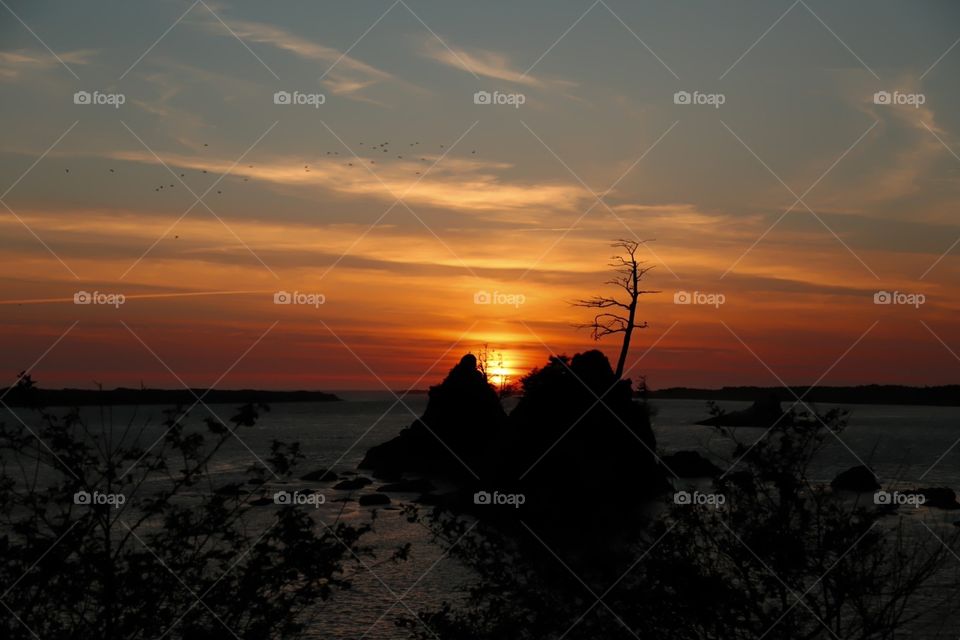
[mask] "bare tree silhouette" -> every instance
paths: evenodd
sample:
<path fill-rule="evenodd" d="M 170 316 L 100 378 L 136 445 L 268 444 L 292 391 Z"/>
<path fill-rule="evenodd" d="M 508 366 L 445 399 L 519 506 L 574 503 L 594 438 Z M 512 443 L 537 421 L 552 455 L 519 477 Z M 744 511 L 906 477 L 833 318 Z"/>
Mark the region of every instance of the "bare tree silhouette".
<path fill-rule="evenodd" d="M 615 248 L 622 249 L 627 255 L 612 255 L 609 266 L 613 267 L 616 275 L 604 284 L 619 286 L 626 294 L 626 302 L 615 297 L 597 296 L 575 301 L 574 306 L 603 310 L 596 314 L 592 322 L 575 326 L 579 328 L 589 328 L 594 341 L 609 335 L 619 333 L 623 334 L 622 342 L 615 372 L 617 378 L 621 378 L 630 346 L 633 330 L 648 327 L 647 321 L 637 322 L 636 315 L 638 300 L 641 295 L 661 292 L 641 289 L 640 284 L 643 276 L 654 267 L 645 265 L 636 259 L 636 252 L 645 241 L 618 239 L 610 245 Z"/>

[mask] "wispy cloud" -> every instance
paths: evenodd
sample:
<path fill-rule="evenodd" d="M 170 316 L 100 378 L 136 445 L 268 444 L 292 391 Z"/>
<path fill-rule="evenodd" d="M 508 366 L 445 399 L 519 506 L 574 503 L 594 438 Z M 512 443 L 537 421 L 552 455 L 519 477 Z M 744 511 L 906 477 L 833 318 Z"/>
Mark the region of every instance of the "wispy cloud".
<path fill-rule="evenodd" d="M 452 46 L 445 46 L 432 37 L 424 41 L 422 53 L 426 58 L 453 68 L 477 75 L 531 87 L 544 88 L 549 86 L 568 87 L 575 85 L 571 81 L 558 80 L 549 80 L 526 74 L 512 63 L 508 56 L 498 52 L 480 49 L 468 50 Z"/>
<path fill-rule="evenodd" d="M 427 156 L 425 162 L 401 161 L 376 165 L 375 173 L 361 165 L 372 162 L 367 158 L 318 158 L 305 169 L 304 162 L 280 157 L 259 161 L 252 167 L 247 164 L 234 166 L 229 159 L 204 159 L 183 155 L 166 155 L 164 159 L 170 166 L 219 173 L 232 169 L 232 175 L 271 184 L 307 189 L 326 190 L 343 194 L 376 198 L 391 202 L 402 194 L 405 202 L 465 212 L 522 212 L 532 209 L 545 210 L 571 210 L 581 206 L 588 194 L 576 184 L 561 182 L 530 182 L 510 181 L 502 177 L 514 166 L 508 163 L 470 160 L 448 157 L 423 179 L 418 177 L 435 158 Z M 119 160 L 156 164 L 156 158 L 148 152 L 115 152 L 109 156 Z"/>
<path fill-rule="evenodd" d="M 741 239 L 754 237 L 763 230 L 766 219 L 763 215 L 740 212 L 734 213 L 722 211 L 706 211 L 691 203 L 638 204 L 629 203 L 612 206 L 613 210 L 626 222 L 631 225 L 641 223 L 662 233 L 673 235 L 680 234 L 693 235 L 714 241 L 718 238 L 731 239 Z"/>
<path fill-rule="evenodd" d="M 52 69 L 57 67 L 61 64 L 55 57 L 44 51 L 23 49 L 8 51 L 0 51 L 0 81 L 16 81 L 31 73 Z M 72 65 L 81 65 L 88 64 L 95 53 L 93 50 L 77 50 L 60 54 L 60 58 L 65 62 Z"/>
<path fill-rule="evenodd" d="M 391 74 L 341 51 L 301 36 L 281 27 L 261 22 L 238 20 L 228 20 L 230 27 L 235 34 L 245 42 L 267 45 L 301 59 L 324 64 L 323 83 L 332 93 L 346 97 L 369 100 L 359 95 L 361 91 L 379 83 L 387 81 L 402 82 Z M 233 37 L 218 21 L 212 18 L 204 18 L 193 23 L 211 34 Z"/>
<path fill-rule="evenodd" d="M 936 138 L 948 135 L 938 122 L 931 100 L 919 106 L 903 105 L 876 105 L 873 100 L 876 84 L 851 73 L 838 75 L 838 94 L 847 105 L 880 123 L 871 138 L 864 141 L 860 155 L 869 154 L 874 162 L 832 188 L 833 198 L 825 201 L 831 206 L 847 208 L 855 212 L 889 207 L 891 215 L 898 216 L 903 207 L 910 207 L 911 220 L 923 216 L 935 218 L 952 217 L 954 210 L 949 198 L 945 198 L 941 188 L 931 183 L 931 178 L 939 173 L 937 168 L 949 154 Z M 901 74 L 885 82 L 883 89 L 908 94 L 924 94 L 924 87 L 916 74 Z M 855 207 L 845 203 L 856 202 Z"/>

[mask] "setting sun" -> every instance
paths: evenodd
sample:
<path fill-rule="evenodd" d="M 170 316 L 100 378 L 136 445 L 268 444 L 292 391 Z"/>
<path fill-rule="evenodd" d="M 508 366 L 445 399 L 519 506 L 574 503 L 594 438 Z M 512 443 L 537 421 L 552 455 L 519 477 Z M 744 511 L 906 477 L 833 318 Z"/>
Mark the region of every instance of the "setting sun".
<path fill-rule="evenodd" d="M 504 364 L 493 367 L 489 370 L 488 376 L 491 383 L 498 388 L 505 386 L 510 383 L 515 381 L 516 371 L 508 366 L 505 360 Z"/>

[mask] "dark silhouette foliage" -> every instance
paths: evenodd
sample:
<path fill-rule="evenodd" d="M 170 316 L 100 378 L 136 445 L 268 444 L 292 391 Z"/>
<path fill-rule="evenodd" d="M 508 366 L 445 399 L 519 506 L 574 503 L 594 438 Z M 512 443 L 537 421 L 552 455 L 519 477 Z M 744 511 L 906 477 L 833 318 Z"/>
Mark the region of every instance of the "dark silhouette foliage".
<path fill-rule="evenodd" d="M 211 416 L 201 428 L 191 428 L 181 409 L 167 411 L 162 438 L 147 448 L 132 421 L 115 430 L 110 422 L 92 427 L 73 409 L 60 416 L 37 406 L 29 419 L 40 427 L 29 427 L 26 422 L 0 425 L 0 580 L 3 586 L 0 611 L 0 636 L 11 639 L 237 638 L 244 640 L 293 637 L 304 629 L 304 613 L 317 603 L 350 586 L 351 567 L 370 551 L 360 543 L 371 525 L 324 524 L 299 505 L 276 506 L 269 498 L 269 482 L 288 479 L 303 456 L 298 445 L 274 441 L 266 458 L 269 470 L 258 464 L 247 471 L 246 482 L 222 483 L 211 471 L 224 445 L 237 430 L 254 425 L 264 407 L 248 404 L 239 408 L 226 425 Z M 33 395 L 34 381 L 22 373 L 17 390 L 24 398 Z M 97 503 L 96 496 L 113 496 L 111 503 Z"/>
<path fill-rule="evenodd" d="M 646 638 L 709 639 L 892 639 L 908 632 L 911 624 L 924 621 L 929 629 L 957 612 L 959 536 L 938 527 L 934 537 L 918 521 L 897 515 L 866 501 L 837 494 L 811 477 L 811 462 L 827 441 L 842 431 L 847 417 L 838 409 L 822 415 L 796 412 L 755 443 L 740 442 L 732 431 L 718 426 L 718 433 L 733 444 L 729 471 L 698 491 L 723 498 L 722 504 L 670 500 L 643 530 L 616 528 L 600 545 L 597 538 L 583 538 L 579 546 L 566 544 L 557 532 L 526 520 L 521 530 L 507 530 L 481 516 L 478 524 L 451 511 L 435 508 L 427 514 L 411 508 L 407 516 L 428 525 L 451 555 L 471 568 L 477 578 L 468 584 L 469 601 L 466 606 L 447 605 L 420 613 L 433 632 L 406 620 L 412 637 L 472 640 L 561 638 L 575 640 Z M 583 505 L 571 501 L 563 514 L 571 521 L 584 518 Z M 621 514 L 644 508 L 642 503 L 606 505 Z"/>

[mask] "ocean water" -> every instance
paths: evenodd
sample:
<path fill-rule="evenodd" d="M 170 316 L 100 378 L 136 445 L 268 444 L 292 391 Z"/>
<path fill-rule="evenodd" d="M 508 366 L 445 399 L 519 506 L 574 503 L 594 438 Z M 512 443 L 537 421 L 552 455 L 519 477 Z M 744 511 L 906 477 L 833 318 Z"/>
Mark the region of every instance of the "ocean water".
<path fill-rule="evenodd" d="M 305 468 L 334 467 L 338 470 L 354 470 L 369 447 L 393 438 L 425 410 L 426 394 L 410 394 L 400 403 L 387 392 L 338 392 L 345 401 L 324 403 L 281 403 L 272 405 L 254 427 L 242 427 L 238 433 L 243 444 L 235 443 L 227 447 L 218 461 L 217 472 L 227 474 L 258 462 L 257 457 L 266 454 L 273 439 L 299 442 L 307 457 Z M 828 481 L 838 472 L 859 464 L 869 464 L 884 482 L 960 487 L 960 407 L 848 405 L 851 414 L 848 427 L 837 438 L 831 438 L 815 468 L 820 480 Z M 715 453 L 719 462 L 728 451 L 723 440 L 712 428 L 693 424 L 709 416 L 705 400 L 655 400 L 653 422 L 659 448 L 665 453 L 686 449 Z M 163 407 L 114 407 L 101 418 L 99 410 L 85 407 L 81 412 L 92 425 L 111 424 L 117 434 L 128 421 L 147 426 L 142 436 L 146 442 L 162 434 Z M 236 407 L 210 404 L 209 409 L 223 420 L 228 420 Z M 763 434 L 763 429 L 737 429 L 738 436 L 748 442 Z M 209 414 L 204 406 L 194 409 L 189 419 L 197 423 Z M 720 406 L 730 411 L 745 408 L 749 402 L 720 402 Z M 15 411 L 28 424 L 35 422 L 26 409 Z M 818 405 L 818 409 L 825 411 L 840 405 Z M 508 411 L 516 400 L 507 399 Z"/>
<path fill-rule="evenodd" d="M 462 589 L 470 574 L 431 543 L 421 526 L 407 522 L 397 505 L 416 496 L 393 493 L 394 505 L 378 509 L 374 531 L 367 542 L 383 557 L 399 544 L 412 544 L 410 560 L 396 564 L 364 559 L 364 566 L 354 566 L 353 588 L 316 607 L 308 636 L 312 638 L 365 638 L 384 640 L 407 637 L 394 624 L 395 617 L 448 601 L 456 603 L 463 599 Z M 367 448 L 394 437 L 426 408 L 426 394 L 410 394 L 400 403 L 388 392 L 339 392 L 344 402 L 276 404 L 253 426 L 240 429 L 241 442 L 229 443 L 213 470 L 226 483 L 267 453 L 272 440 L 299 441 L 307 457 L 301 471 L 330 467 L 339 472 L 355 471 Z M 886 485 L 895 486 L 948 486 L 960 490 L 960 425 L 960 408 L 853 405 L 848 429 L 830 441 L 814 467 L 815 480 L 827 482 L 837 473 L 858 464 L 869 463 Z M 665 453 L 691 448 L 722 461 L 729 454 L 729 446 L 713 429 L 693 424 L 708 416 L 706 402 L 698 400 L 656 400 L 654 426 L 659 449 Z M 116 407 L 102 417 L 97 409 L 82 410 L 92 426 L 104 423 L 117 434 L 129 422 L 147 426 L 140 438 L 151 443 L 162 434 L 162 407 Z M 330 500 L 316 510 L 316 517 L 329 524 L 337 520 L 359 524 L 369 521 L 372 510 L 353 501 L 336 501 L 337 492 L 329 491 Z M 960 517 L 957 513 L 921 508 L 908 515 L 948 529 Z M 235 407 L 212 405 L 208 408 L 226 421 Z M 760 436 L 763 429 L 738 429 L 739 436 L 748 441 Z M 956 637 L 929 630 L 908 636 L 913 638 Z M 742 409 L 749 403 L 723 402 L 719 405 L 728 410 Z M 200 407 L 190 418 L 199 423 L 209 409 Z M 28 412 L 17 410 L 17 415 L 30 425 L 35 420 Z M 262 510 L 264 526 L 268 526 L 269 508 Z"/>

